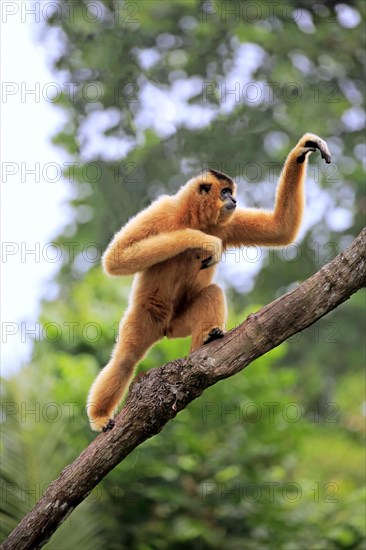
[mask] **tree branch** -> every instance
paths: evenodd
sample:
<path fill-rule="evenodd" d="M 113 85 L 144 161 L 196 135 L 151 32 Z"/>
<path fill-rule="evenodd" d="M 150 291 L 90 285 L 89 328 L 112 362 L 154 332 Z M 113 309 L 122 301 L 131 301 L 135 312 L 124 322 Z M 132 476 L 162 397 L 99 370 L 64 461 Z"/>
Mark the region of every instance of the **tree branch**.
<path fill-rule="evenodd" d="M 41 499 L 13 531 L 0 548 L 4 550 L 40 549 L 72 511 L 108 473 L 141 443 L 161 431 L 165 424 L 210 386 L 241 371 L 250 363 L 291 336 L 307 327 L 348 299 L 355 292 L 366 285 L 366 227 L 347 249 L 295 289 L 248 317 L 241 325 L 228 333 L 224 338 L 201 348 L 187 358 L 173 361 L 160 368 L 154 368 L 132 384 L 126 403 L 119 415 L 112 430 L 98 436 L 73 463 L 64 469 L 58 479 L 51 483 Z"/>

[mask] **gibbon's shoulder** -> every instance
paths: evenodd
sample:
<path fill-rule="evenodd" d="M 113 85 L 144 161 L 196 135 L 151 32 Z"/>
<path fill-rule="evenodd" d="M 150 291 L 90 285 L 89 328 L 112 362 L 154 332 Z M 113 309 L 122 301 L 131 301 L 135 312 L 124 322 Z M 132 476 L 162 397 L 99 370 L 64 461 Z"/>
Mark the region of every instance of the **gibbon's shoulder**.
<path fill-rule="evenodd" d="M 163 215 L 167 217 L 174 211 L 175 203 L 175 196 L 165 194 L 160 196 L 154 200 L 146 207 L 135 215 L 132 219 L 140 219 L 153 220 Z"/>
<path fill-rule="evenodd" d="M 123 229 L 125 233 L 130 234 L 141 233 L 141 237 L 155 234 L 164 230 L 166 231 L 174 229 L 172 223 L 176 217 L 176 204 L 173 196 L 166 195 L 162 195 L 145 208 L 129 219 Z"/>

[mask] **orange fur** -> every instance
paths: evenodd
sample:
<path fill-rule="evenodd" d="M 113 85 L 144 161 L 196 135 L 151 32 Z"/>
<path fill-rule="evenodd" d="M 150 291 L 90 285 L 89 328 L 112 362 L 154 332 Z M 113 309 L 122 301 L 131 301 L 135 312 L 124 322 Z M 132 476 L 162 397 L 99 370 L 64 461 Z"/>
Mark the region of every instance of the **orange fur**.
<path fill-rule="evenodd" d="M 89 394 L 87 406 L 91 427 L 96 430 L 101 430 L 113 416 L 114 410 L 124 394 L 133 375 L 134 368 L 153 343 L 165 336 L 171 338 L 192 335 L 191 352 L 202 346 L 213 328 L 224 328 L 226 317 L 226 307 L 225 296 L 220 288 L 212 283 L 216 264 L 220 259 L 222 251 L 230 246 L 253 245 L 285 245 L 293 240 L 299 228 L 304 206 L 304 184 L 307 162 L 307 154 L 313 150 L 305 146 L 306 142 L 320 140 L 313 134 L 305 134 L 287 158 L 278 183 L 275 207 L 273 212 L 254 209 L 227 210 L 221 194 L 224 188 L 230 188 L 234 198 L 236 186 L 228 177 L 209 171 L 192 179 L 173 196 L 163 196 L 133 218 L 115 236 L 103 257 L 103 267 L 109 275 L 127 275 L 136 273 L 130 298 L 130 304 L 120 324 L 119 337 L 109 362 L 95 380 Z M 202 261 L 209 258 L 209 269 L 202 269 Z M 202 183 L 211 188 L 202 191 Z M 304 158 L 301 164 L 297 160 L 302 154 Z"/>

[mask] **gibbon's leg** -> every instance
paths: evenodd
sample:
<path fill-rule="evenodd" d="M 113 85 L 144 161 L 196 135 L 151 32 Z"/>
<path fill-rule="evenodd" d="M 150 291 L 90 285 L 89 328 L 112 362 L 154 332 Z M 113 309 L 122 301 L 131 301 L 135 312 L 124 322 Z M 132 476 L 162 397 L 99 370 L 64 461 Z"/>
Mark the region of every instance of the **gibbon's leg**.
<path fill-rule="evenodd" d="M 95 380 L 89 393 L 87 404 L 88 415 L 92 429 L 98 431 L 105 431 L 113 427 L 114 423 L 112 419 L 114 415 L 114 411 L 122 398 L 133 376 L 135 366 L 143 357 L 152 344 L 164 336 L 161 324 L 157 323 L 144 311 L 139 308 L 132 308 L 121 321 L 118 339 L 109 362 L 101 371 Z"/>
<path fill-rule="evenodd" d="M 190 351 L 193 352 L 204 344 L 209 342 L 224 335 L 227 310 L 225 295 L 220 287 L 214 284 L 212 284 L 199 292 L 199 293 L 182 314 L 175 317 L 172 321 L 167 334 L 168 338 L 184 337 L 192 334 L 192 339 Z"/>

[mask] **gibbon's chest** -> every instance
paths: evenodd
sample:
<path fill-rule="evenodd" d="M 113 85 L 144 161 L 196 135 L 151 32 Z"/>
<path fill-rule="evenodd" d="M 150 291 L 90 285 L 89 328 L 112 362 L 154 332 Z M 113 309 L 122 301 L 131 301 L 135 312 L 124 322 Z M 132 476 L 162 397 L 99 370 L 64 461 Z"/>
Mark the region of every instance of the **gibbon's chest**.
<path fill-rule="evenodd" d="M 137 287 L 144 290 L 149 295 L 149 291 L 153 294 L 159 293 L 159 295 L 169 301 L 177 299 L 181 300 L 185 298 L 189 299 L 196 294 L 210 283 L 215 273 L 215 266 L 202 270 L 202 261 L 207 257 L 207 253 L 203 253 L 201 249 L 189 249 L 180 254 L 163 262 L 159 263 L 138 275 Z"/>

